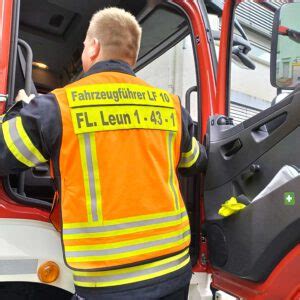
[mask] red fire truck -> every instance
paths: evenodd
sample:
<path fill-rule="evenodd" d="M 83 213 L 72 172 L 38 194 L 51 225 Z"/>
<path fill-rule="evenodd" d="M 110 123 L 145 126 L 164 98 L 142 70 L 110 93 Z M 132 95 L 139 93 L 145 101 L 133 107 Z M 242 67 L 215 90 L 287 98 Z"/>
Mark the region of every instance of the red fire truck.
<path fill-rule="evenodd" d="M 236 125 L 229 116 L 231 65 L 232 57 L 246 69 L 255 69 L 255 64 L 251 58 L 251 44 L 236 14 L 239 5 L 243 5 L 243 1 L 233 0 L 220 1 L 216 0 L 146 0 L 134 1 L 112 0 L 103 1 L 57 0 L 40 1 L 34 0 L 0 0 L 0 111 L 4 114 L 11 106 L 19 89 L 24 88 L 28 94 L 46 93 L 79 77 L 82 72 L 80 58 L 84 36 L 91 16 L 95 11 L 108 6 L 118 6 L 130 11 L 137 16 L 143 29 L 142 45 L 136 70 L 140 72 L 189 35 L 194 59 L 188 71 L 195 74 L 195 82 L 186 91 L 186 98 L 181 100 L 188 110 L 191 106 L 192 93 L 195 97 L 197 120 L 194 124 L 196 137 L 207 146 L 209 162 L 206 174 L 181 180 L 182 191 L 188 209 L 192 232 L 190 251 L 194 270 L 190 291 L 190 299 L 224 299 L 232 297 L 243 299 L 300 299 L 300 179 L 298 175 L 300 166 L 300 95 L 297 84 L 300 79 L 293 70 L 299 64 L 300 50 L 299 44 L 287 31 L 282 35 L 278 29 L 280 25 L 299 32 L 300 3 L 296 1 L 279 2 L 273 1 L 255 1 L 257 7 L 273 17 L 269 82 L 276 88 L 278 95 L 270 107 Z M 73 291 L 72 275 L 64 265 L 59 236 L 49 219 L 54 191 L 49 174 L 49 166 L 45 164 L 21 173 L 1 178 L 0 199 L 0 299 L 68 299 Z M 218 212 L 223 203 L 233 196 L 246 205 L 243 210 L 226 218 L 220 216 Z M 283 167 L 293 168 L 293 176 L 286 178 L 281 173 Z M 211 17 L 220 21 L 221 26 L 212 26 Z M 249 78 L 245 76 L 246 85 Z"/>

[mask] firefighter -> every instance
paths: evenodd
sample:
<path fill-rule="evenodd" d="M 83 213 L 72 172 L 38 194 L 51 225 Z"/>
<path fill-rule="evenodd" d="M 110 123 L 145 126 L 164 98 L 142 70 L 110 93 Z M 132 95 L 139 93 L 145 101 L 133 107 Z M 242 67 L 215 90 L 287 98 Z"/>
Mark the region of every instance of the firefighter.
<path fill-rule="evenodd" d="M 93 14 L 84 43 L 82 58 L 84 74 L 81 79 L 46 95 L 37 96 L 28 104 L 19 102 L 5 115 L 0 137 L 0 166 L 1 174 L 15 173 L 50 160 L 59 197 L 54 204 L 61 209 L 62 225 L 61 236 L 66 265 L 73 270 L 76 292 L 75 299 L 187 299 L 189 284 L 192 275 L 189 254 L 190 232 L 188 216 L 180 191 L 177 172 L 186 175 L 194 174 L 204 170 L 207 160 L 205 149 L 193 136 L 191 118 L 181 105 L 178 97 L 164 90 L 153 87 L 137 77 L 133 71 L 140 45 L 141 29 L 135 18 L 129 13 L 117 8 L 108 8 Z"/>

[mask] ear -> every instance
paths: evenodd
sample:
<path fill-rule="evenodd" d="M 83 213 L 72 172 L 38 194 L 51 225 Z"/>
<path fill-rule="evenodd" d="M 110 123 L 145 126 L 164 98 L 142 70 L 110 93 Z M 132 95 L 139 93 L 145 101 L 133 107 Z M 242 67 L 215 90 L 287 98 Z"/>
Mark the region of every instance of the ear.
<path fill-rule="evenodd" d="M 94 60 L 99 56 L 101 48 L 100 46 L 100 42 L 97 40 L 99 39 L 93 38 L 90 49 L 89 50 L 89 55 L 91 60 Z"/>

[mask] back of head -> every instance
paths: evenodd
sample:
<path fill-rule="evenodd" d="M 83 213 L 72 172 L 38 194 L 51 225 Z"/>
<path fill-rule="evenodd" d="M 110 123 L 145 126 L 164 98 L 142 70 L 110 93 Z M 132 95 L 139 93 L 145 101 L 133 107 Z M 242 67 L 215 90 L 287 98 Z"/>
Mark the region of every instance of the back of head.
<path fill-rule="evenodd" d="M 115 7 L 112 7 L 101 10 L 94 14 L 90 22 L 90 25 L 86 37 L 90 39 L 95 38 L 100 42 L 102 54 L 102 58 L 105 60 L 113 59 L 118 60 L 123 60 L 127 62 L 131 65 L 134 65 L 137 59 L 140 46 L 141 35 L 142 29 L 133 15 L 126 11 Z"/>

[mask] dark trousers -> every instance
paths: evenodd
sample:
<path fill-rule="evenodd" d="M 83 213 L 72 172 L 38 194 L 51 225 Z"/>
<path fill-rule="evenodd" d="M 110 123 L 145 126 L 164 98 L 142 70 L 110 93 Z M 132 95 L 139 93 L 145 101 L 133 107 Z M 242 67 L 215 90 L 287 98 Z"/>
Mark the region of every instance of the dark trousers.
<path fill-rule="evenodd" d="M 171 294 L 167 295 L 166 296 L 154 299 L 153 297 L 153 300 L 187 300 L 188 298 L 189 289 L 189 285 L 186 285 L 186 286 L 178 290 Z M 101 297 L 97 298 L 99 297 L 93 298 L 95 297 L 83 298 L 76 294 L 72 297 L 72 300 L 88 300 L 101 299 Z M 133 296 L 132 300 L 148 300 L 148 298 L 146 299 L 137 299 L 137 298 Z M 109 294 L 102 298 L 103 299 L 110 299 L 110 298 Z M 114 297 L 113 299 L 115 299 Z M 122 299 L 121 297 L 120 299 Z"/>
<path fill-rule="evenodd" d="M 161 300 L 187 300 L 188 298 L 189 289 L 189 285 L 186 286 L 173 293 L 163 297 L 159 298 Z"/>

